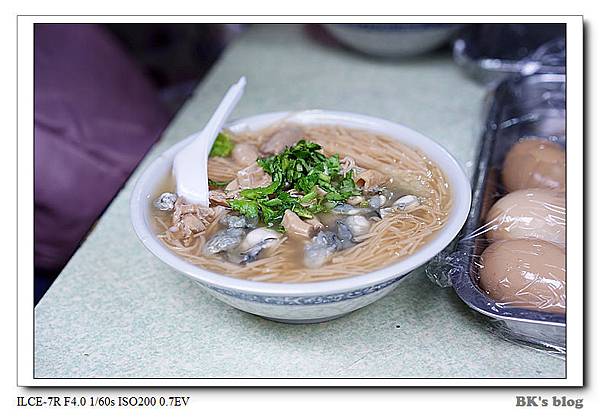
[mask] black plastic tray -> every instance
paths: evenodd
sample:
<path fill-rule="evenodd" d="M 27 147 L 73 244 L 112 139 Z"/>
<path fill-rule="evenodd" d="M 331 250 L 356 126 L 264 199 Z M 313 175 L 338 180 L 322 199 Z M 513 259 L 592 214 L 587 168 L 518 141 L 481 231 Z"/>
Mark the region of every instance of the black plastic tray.
<path fill-rule="evenodd" d="M 497 177 L 505 155 L 512 145 L 524 136 L 541 136 L 565 146 L 565 77 L 561 74 L 537 74 L 529 76 L 512 78 L 499 84 L 488 100 L 489 111 L 484 130 L 478 164 L 474 174 L 472 207 L 451 259 L 453 264 L 448 273 L 448 277 L 457 294 L 469 307 L 491 318 L 494 325 L 507 337 L 535 345 L 540 345 L 564 352 L 565 344 L 565 316 L 561 314 L 535 311 L 498 305 L 478 287 L 475 262 L 488 243 L 484 237 L 477 234 L 491 205 L 506 192 Z"/>

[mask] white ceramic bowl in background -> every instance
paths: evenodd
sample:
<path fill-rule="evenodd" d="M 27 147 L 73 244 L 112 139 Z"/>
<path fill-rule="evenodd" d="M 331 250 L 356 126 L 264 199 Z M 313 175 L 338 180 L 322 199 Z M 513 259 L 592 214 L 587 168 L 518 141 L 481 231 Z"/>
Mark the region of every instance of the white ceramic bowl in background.
<path fill-rule="evenodd" d="M 407 24 L 373 23 L 365 24 L 357 23 L 355 24 L 328 24 L 324 25 L 333 36 L 342 43 L 358 51 L 371 55 L 383 57 L 406 57 L 426 53 L 446 43 L 463 26 L 459 24 Z"/>
<path fill-rule="evenodd" d="M 449 182 L 453 196 L 453 205 L 446 225 L 434 235 L 432 239 L 413 254 L 379 270 L 357 276 L 314 283 L 277 283 L 257 282 L 230 277 L 196 266 L 179 257 L 164 246 L 156 237 L 151 226 L 151 204 L 160 183 L 170 173 L 174 156 L 191 138 L 183 140 L 171 147 L 148 166 L 137 181 L 132 194 L 130 204 L 131 220 L 136 233 L 146 248 L 162 261 L 190 278 L 213 296 L 238 309 L 274 320 L 293 323 L 309 323 L 330 320 L 370 304 L 393 290 L 407 274 L 425 263 L 447 246 L 459 232 L 467 216 L 470 207 L 471 195 L 470 183 L 458 162 L 441 146 L 427 137 L 404 126 L 381 119 L 352 113 L 318 110 L 269 113 L 242 119 L 229 124 L 228 128 L 235 132 L 260 129 L 286 118 L 290 122 L 315 125 L 337 125 L 381 133 L 408 145 L 419 149 L 441 168 Z"/>

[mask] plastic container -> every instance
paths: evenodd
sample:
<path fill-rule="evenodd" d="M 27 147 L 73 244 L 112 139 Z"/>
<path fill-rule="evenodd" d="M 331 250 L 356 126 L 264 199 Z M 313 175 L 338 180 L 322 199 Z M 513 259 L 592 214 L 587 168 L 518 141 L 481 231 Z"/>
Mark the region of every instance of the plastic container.
<path fill-rule="evenodd" d="M 468 26 L 459 34 L 454 42 L 453 49 L 454 60 L 470 76 L 483 83 L 495 83 L 507 77 L 520 74 L 527 75 L 535 73 L 565 73 L 566 63 L 565 47 L 566 25 L 562 24 L 478 24 Z"/>
<path fill-rule="evenodd" d="M 480 153 L 473 180 L 473 196 L 471 209 L 466 222 L 454 247 L 441 253 L 426 268 L 429 278 L 441 286 L 452 286 L 459 297 L 471 308 L 489 318 L 490 327 L 499 335 L 513 341 L 540 348 L 553 353 L 565 354 L 565 315 L 559 312 L 539 311 L 519 307 L 514 304 L 495 301 L 480 287 L 481 255 L 491 243 L 488 233 L 490 226 L 485 219 L 493 204 L 508 193 L 500 174 L 506 154 L 519 141 L 531 136 L 539 137 L 563 147 L 565 143 L 565 76 L 561 74 L 537 74 L 528 76 L 514 77 L 500 83 L 488 98 L 487 105 L 489 110 L 482 138 Z"/>

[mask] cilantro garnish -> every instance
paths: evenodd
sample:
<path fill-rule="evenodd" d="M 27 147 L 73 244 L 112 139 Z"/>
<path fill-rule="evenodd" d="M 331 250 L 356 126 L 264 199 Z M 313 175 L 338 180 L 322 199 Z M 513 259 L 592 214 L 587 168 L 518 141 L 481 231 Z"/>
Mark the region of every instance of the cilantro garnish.
<path fill-rule="evenodd" d="M 238 198 L 230 201 L 230 206 L 235 210 L 246 216 L 253 217 L 258 216 L 266 225 L 274 225 L 280 223 L 286 210 L 291 210 L 303 218 L 312 218 L 315 213 L 328 211 L 339 202 L 343 202 L 353 195 L 360 195 L 360 191 L 353 180 L 351 171 L 342 176 L 339 155 L 327 157 L 320 152 L 321 146 L 312 142 L 301 140 L 293 146 L 286 149 L 279 154 L 257 160 L 258 165 L 267 173 L 271 175 L 273 181 L 269 186 L 243 190 Z"/>

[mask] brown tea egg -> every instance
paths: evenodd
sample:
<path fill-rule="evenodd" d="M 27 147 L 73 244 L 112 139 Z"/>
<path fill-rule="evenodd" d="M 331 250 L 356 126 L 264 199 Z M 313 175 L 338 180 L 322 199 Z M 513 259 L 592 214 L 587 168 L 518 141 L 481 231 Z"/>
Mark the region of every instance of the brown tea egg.
<path fill-rule="evenodd" d="M 491 208 L 486 217 L 487 237 L 492 240 L 508 240 L 524 238 L 533 238 L 547 241 L 564 247 L 566 230 L 565 194 L 561 191 L 545 189 L 526 189 L 511 192 L 497 201 Z"/>
<path fill-rule="evenodd" d="M 512 147 L 506 155 L 502 170 L 502 180 L 504 185 L 509 192 L 522 189 L 533 188 L 564 189 L 566 172 L 565 151 L 560 145 L 541 138 L 526 138 Z"/>
<path fill-rule="evenodd" d="M 547 312 L 564 313 L 566 302 L 565 288 L 566 284 L 565 253 L 563 249 L 549 242 L 532 239 L 520 239 L 495 242 L 482 252 L 479 285 L 492 299 L 506 306 L 522 308 Z"/>

